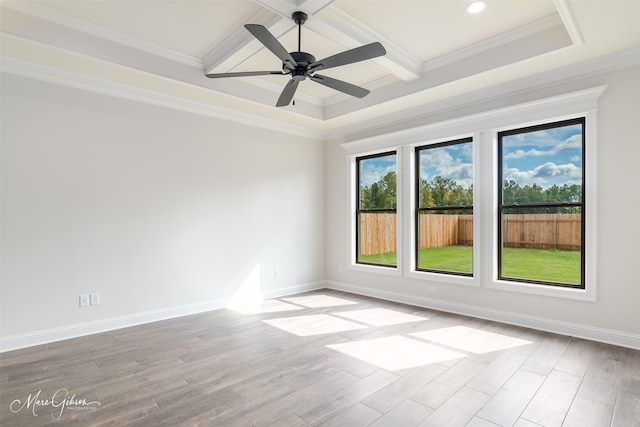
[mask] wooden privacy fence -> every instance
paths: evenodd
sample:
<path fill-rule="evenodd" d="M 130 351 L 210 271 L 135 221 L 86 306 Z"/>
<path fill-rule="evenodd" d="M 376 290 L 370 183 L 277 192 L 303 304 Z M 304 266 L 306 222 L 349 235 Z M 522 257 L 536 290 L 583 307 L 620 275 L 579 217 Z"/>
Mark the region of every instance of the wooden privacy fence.
<path fill-rule="evenodd" d="M 361 216 L 359 238 L 360 236 L 360 255 L 367 255 L 397 252 L 396 239 L 397 222 L 395 213 L 362 213 Z"/>
<path fill-rule="evenodd" d="M 580 214 L 510 214 L 503 216 L 503 239 L 505 247 L 544 249 L 553 249 L 574 251 L 581 250 L 581 219 Z M 473 245 L 473 215 L 452 215 L 420 214 L 420 248 L 468 245 Z M 393 252 L 397 252 L 396 237 L 396 215 L 392 213 L 362 213 L 360 228 L 360 251 L 362 255 L 368 255 Z"/>
<path fill-rule="evenodd" d="M 503 240 L 505 246 L 516 248 L 553 249 L 572 251 L 579 251 L 581 247 L 581 214 L 510 214 L 503 216 Z"/>

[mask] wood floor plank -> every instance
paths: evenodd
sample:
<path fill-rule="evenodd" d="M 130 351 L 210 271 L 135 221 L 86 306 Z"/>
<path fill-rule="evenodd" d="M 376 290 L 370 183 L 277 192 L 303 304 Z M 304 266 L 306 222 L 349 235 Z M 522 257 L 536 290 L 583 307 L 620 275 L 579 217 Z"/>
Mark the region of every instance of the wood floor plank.
<path fill-rule="evenodd" d="M 581 397 L 608 405 L 614 405 L 619 385 L 622 379 L 622 372 L 623 368 L 620 354 L 610 346 L 596 345 L 597 350 L 593 353 L 591 362 L 584 376 L 577 394 Z"/>
<path fill-rule="evenodd" d="M 406 399 L 389 411 L 383 416 L 374 422 L 370 427 L 386 427 L 390 426 L 397 427 L 415 427 L 427 418 L 434 410 L 409 399 Z"/>
<path fill-rule="evenodd" d="M 541 341 L 535 351 L 522 366 L 522 369 L 532 372 L 544 375 L 549 375 L 552 370 L 564 353 L 569 343 L 570 338 L 565 336 L 546 334 L 545 339 Z"/>
<path fill-rule="evenodd" d="M 364 399 L 363 403 L 381 413 L 386 413 L 408 398 L 414 393 L 421 389 L 430 382 L 446 371 L 446 368 L 437 364 L 433 364 L 421 367 L 414 368 L 410 374 L 401 377 Z"/>
<path fill-rule="evenodd" d="M 301 413 L 297 413 L 300 417 L 312 424 L 318 424 L 326 421 L 342 411 L 343 407 L 348 407 L 363 400 L 372 394 L 383 388 L 396 380 L 398 376 L 390 372 L 381 369 L 366 377 L 346 386 L 338 391 L 334 393 L 334 400 L 328 399 L 324 405 L 318 406 Z"/>
<path fill-rule="evenodd" d="M 546 427 L 541 425 L 521 418 L 512 426 L 514 427 Z"/>
<path fill-rule="evenodd" d="M 492 397 L 482 409 L 478 412 L 478 416 L 501 426 L 511 426 L 516 422 L 524 410 L 545 380 L 544 376 L 526 371 L 518 370 Z"/>
<path fill-rule="evenodd" d="M 613 412 L 613 406 L 576 396 L 572 404 L 562 425 L 564 427 L 595 427 L 610 426 Z"/>
<path fill-rule="evenodd" d="M 291 392 L 276 401 L 275 400 L 257 407 L 250 411 L 246 411 L 242 414 L 255 424 L 267 424 L 275 421 L 281 418 L 285 415 L 294 414 L 299 417 L 306 420 L 304 415 L 308 412 L 313 410 L 319 408 L 323 401 L 327 405 L 333 401 L 332 398 L 340 389 L 361 380 L 359 378 L 342 371 L 337 371 L 330 375 L 326 375 L 314 382 L 309 383 L 307 386 Z"/>
<path fill-rule="evenodd" d="M 498 425 L 478 417 L 474 417 L 465 427 L 501 427 Z"/>
<path fill-rule="evenodd" d="M 317 425 L 324 427 L 342 427 L 346 426 L 355 427 L 365 427 L 371 425 L 374 421 L 382 416 L 380 413 L 360 403 L 341 411 L 337 414 L 329 419 Z"/>
<path fill-rule="evenodd" d="M 614 408 L 613 417 L 611 425 L 613 427 L 622 427 L 638 425 L 638 421 L 640 418 L 640 379 L 632 378 L 626 378 L 621 381 Z"/>
<path fill-rule="evenodd" d="M 410 396 L 411 399 L 415 401 L 431 408 L 436 409 L 453 395 L 472 378 L 485 368 L 485 365 L 466 360 L 462 360 L 453 367 L 449 369 L 425 386 Z"/>
<path fill-rule="evenodd" d="M 554 367 L 554 369 L 582 377 L 586 372 L 595 354 L 598 350 L 598 344 L 594 342 L 586 340 L 578 339 L 572 337 L 565 351 Z"/>
<path fill-rule="evenodd" d="M 540 424 L 546 427 L 560 427 L 571 405 L 580 384 L 581 378 L 577 376 L 565 373 L 561 371 L 552 371 L 549 375 L 524 411 L 521 418 Z"/>
<path fill-rule="evenodd" d="M 640 351 L 623 348 L 442 312 L 330 290 L 322 290 L 269 300 L 254 309 L 224 309 L 136 326 L 0 354 L 0 426 L 138 426 L 163 425 L 237 427 L 307 427 L 319 425 L 397 427 L 422 425 L 485 427 L 503 426 L 538 427 L 597 425 L 619 427 L 636 427 L 640 414 Z M 55 411 L 50 402 L 37 406 L 38 418 L 32 415 L 34 404 L 15 413 L 7 409 L 15 399 L 22 400 L 39 392 L 42 399 L 49 399 L 61 388 L 101 404 L 92 409 L 68 409 L 60 421 L 50 418 Z M 302 337 L 264 321 L 303 318 L 340 319 L 363 327 L 347 331 L 325 331 L 320 323 L 309 327 L 313 334 Z M 356 344 L 411 342 L 412 354 L 377 346 L 382 358 L 356 352 L 336 350 Z M 387 360 L 421 360 L 419 364 L 387 364 Z M 440 353 L 454 353 L 455 357 L 439 357 Z M 456 335 L 447 337 L 446 330 Z"/>
<path fill-rule="evenodd" d="M 419 427 L 439 427 L 443 426 L 454 427 L 464 427 L 474 416 L 483 405 L 489 400 L 491 396 L 468 387 L 463 387 L 445 402 L 420 424 Z"/>
<path fill-rule="evenodd" d="M 526 360 L 526 356 L 509 352 L 504 352 L 492 362 L 470 381 L 469 380 L 468 386 L 482 392 L 493 395 L 504 385 Z"/>

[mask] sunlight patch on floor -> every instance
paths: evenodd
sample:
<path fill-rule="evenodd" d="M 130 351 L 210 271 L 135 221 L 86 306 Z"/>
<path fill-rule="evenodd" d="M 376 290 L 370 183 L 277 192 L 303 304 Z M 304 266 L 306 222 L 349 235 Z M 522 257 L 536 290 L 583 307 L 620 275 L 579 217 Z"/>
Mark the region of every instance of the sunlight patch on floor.
<path fill-rule="evenodd" d="M 382 308 L 375 308 L 373 309 L 369 309 L 352 311 L 335 313 L 336 316 L 343 317 L 370 325 L 375 326 L 383 326 L 394 325 L 427 320 L 428 318 L 413 315 L 393 310 Z"/>
<path fill-rule="evenodd" d="M 368 328 L 366 326 L 324 314 L 313 315 L 289 317 L 263 320 L 263 322 L 298 336 L 307 336 L 333 333 L 351 330 L 362 329 Z"/>
<path fill-rule="evenodd" d="M 524 345 L 532 344 L 533 342 L 500 334 L 463 326 L 454 326 L 450 327 L 409 334 L 412 336 L 458 349 L 464 351 L 480 354 L 495 351 L 503 350 Z"/>
<path fill-rule="evenodd" d="M 292 297 L 286 298 L 282 298 L 283 300 L 306 307 L 311 308 L 333 307 L 335 306 L 354 305 L 358 303 L 347 300 L 327 295 L 307 295 L 309 296 Z"/>
<path fill-rule="evenodd" d="M 431 344 L 400 336 L 392 336 L 383 338 L 355 341 L 327 346 L 327 347 L 387 370 L 393 371 L 431 364 L 454 359 L 466 357 L 466 355 Z"/>

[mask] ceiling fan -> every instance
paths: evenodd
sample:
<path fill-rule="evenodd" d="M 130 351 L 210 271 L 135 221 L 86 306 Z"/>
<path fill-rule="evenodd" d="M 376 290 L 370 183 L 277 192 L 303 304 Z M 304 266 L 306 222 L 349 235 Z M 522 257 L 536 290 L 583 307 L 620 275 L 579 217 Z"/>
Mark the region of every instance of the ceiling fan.
<path fill-rule="evenodd" d="M 273 75 L 290 75 L 291 79 L 287 83 L 276 104 L 277 107 L 282 107 L 290 104 L 299 83 L 307 78 L 315 82 L 355 97 L 362 98 L 371 92 L 367 89 L 333 78 L 314 73 L 318 71 L 362 61 L 385 55 L 386 51 L 380 42 L 375 42 L 330 56 L 317 62 L 313 55 L 301 51 L 301 27 L 306 22 L 308 15 L 303 12 L 298 11 L 293 13 L 292 18 L 298 26 L 298 52 L 287 52 L 280 42 L 262 25 L 254 24 L 245 24 L 245 28 L 268 49 L 282 61 L 282 71 L 263 71 L 241 72 L 206 74 L 208 78 L 218 78 Z"/>

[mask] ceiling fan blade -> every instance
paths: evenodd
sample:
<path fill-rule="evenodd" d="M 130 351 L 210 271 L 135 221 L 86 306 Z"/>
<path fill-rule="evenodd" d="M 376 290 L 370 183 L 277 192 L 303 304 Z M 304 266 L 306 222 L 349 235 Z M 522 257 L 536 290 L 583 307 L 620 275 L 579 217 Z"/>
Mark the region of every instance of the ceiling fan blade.
<path fill-rule="evenodd" d="M 251 76 L 276 75 L 286 75 L 281 71 L 255 71 L 253 72 L 243 72 L 221 73 L 216 73 L 206 74 L 205 73 L 206 77 L 213 78 L 240 77 Z"/>
<path fill-rule="evenodd" d="M 349 64 L 366 60 L 387 54 L 385 48 L 378 41 L 370 44 L 349 50 L 343 52 L 312 63 L 307 67 L 307 71 L 311 72 Z"/>
<path fill-rule="evenodd" d="M 369 94 L 370 91 L 361 87 L 348 83 L 344 81 L 321 75 L 315 75 L 310 77 L 311 80 L 336 90 L 347 94 L 355 97 L 362 98 Z"/>
<path fill-rule="evenodd" d="M 277 107 L 281 107 L 289 105 L 294 95 L 298 85 L 299 81 L 297 80 L 291 79 L 287 84 L 283 90 L 276 104 Z"/>
<path fill-rule="evenodd" d="M 288 66 L 286 68 L 294 69 L 297 65 L 297 63 L 294 59 L 281 44 L 264 26 L 256 24 L 246 24 L 245 28 L 267 48 Z"/>

